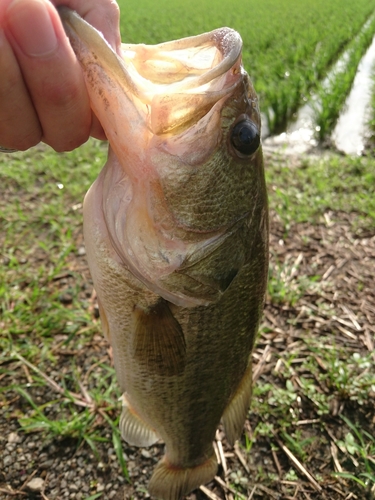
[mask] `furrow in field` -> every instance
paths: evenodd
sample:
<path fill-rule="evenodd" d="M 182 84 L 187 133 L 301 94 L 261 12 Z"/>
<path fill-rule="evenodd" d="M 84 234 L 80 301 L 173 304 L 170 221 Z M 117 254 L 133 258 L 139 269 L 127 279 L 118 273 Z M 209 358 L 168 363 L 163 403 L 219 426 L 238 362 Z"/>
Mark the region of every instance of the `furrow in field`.
<path fill-rule="evenodd" d="M 370 149 L 374 149 L 375 145 L 375 60 L 372 67 L 371 74 L 370 95 L 371 93 L 370 100 L 368 110 L 368 116 L 367 129 L 368 135 L 366 145 L 366 147 Z"/>
<path fill-rule="evenodd" d="M 375 61 L 375 36 L 358 66 L 357 72 L 350 92 L 346 100 L 332 135 L 332 141 L 337 149 L 347 154 L 355 154 L 359 155 L 363 153 L 371 136 L 371 122 L 373 119 L 371 113 L 371 93 L 373 85 L 373 68 Z"/>
<path fill-rule="evenodd" d="M 321 140 L 328 138 L 336 123 L 356 75 L 358 66 L 364 54 L 371 43 L 375 32 L 375 17 L 372 17 L 366 24 L 359 36 L 355 38 L 348 48 L 347 55 L 340 68 L 333 72 L 328 80 L 327 85 L 321 85 L 318 92 L 318 99 L 315 107 L 317 116 L 316 121 L 319 138 Z"/>
<path fill-rule="evenodd" d="M 285 132 L 268 140 L 268 146 L 289 146 L 293 152 L 300 153 L 316 146 L 318 142 L 327 141 L 331 142 L 343 152 L 352 153 L 358 153 L 359 149 L 364 149 L 362 145 L 366 118 L 365 110 L 366 106 L 366 94 L 369 90 L 368 81 L 368 76 L 363 74 L 364 70 L 368 73 L 368 67 L 374 59 L 375 51 L 367 50 L 373 40 L 375 29 L 375 17 L 373 14 L 366 22 L 360 32 L 346 48 L 324 79 L 320 82 L 316 91 L 311 95 L 309 100 L 299 109 L 294 118 L 288 125 Z M 353 89 L 354 97 L 350 91 L 357 74 L 357 83 Z M 340 116 L 338 128 L 334 130 L 333 138 L 329 138 Z M 358 106 L 358 95 L 363 102 L 360 106 Z"/>

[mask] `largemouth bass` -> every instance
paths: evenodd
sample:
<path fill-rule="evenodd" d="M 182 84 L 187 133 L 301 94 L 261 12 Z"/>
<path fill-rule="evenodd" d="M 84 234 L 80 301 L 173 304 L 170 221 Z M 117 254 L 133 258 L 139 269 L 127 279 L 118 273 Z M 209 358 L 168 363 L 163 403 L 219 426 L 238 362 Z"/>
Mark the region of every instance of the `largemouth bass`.
<path fill-rule="evenodd" d="M 123 58 L 116 55 L 98 32 L 70 10 L 62 8 L 60 13 L 73 48 L 82 66 L 92 108 L 102 124 L 110 144 L 107 163 L 84 199 L 84 234 L 89 265 L 97 294 L 103 329 L 112 346 L 116 373 L 123 395 L 123 406 L 120 422 L 122 436 L 130 445 L 149 446 L 161 439 L 166 445 L 164 457 L 156 466 L 149 485 L 150 494 L 165 500 L 177 500 L 213 478 L 217 470 L 217 462 L 212 444 L 218 425 L 222 420 L 228 441 L 232 444 L 240 436 L 249 406 L 252 383 L 251 355 L 264 301 L 268 262 L 268 214 L 260 135 L 260 116 L 256 94 L 241 62 L 242 41 L 238 33 L 228 28 L 154 46 L 122 44 Z"/>

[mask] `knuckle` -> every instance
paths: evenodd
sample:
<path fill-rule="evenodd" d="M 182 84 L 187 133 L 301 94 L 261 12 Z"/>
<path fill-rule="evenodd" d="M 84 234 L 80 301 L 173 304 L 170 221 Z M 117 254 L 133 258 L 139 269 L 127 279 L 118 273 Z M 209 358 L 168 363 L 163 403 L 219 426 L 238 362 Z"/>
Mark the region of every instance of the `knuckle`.
<path fill-rule="evenodd" d="M 108 6 L 110 18 L 114 20 L 117 23 L 119 21 L 120 17 L 120 9 L 118 3 L 114 0 L 108 0 Z"/>
<path fill-rule="evenodd" d="M 114 14 L 113 13 L 116 22 L 117 24 L 120 20 L 120 8 L 117 2 L 112 2 L 112 6 Z"/>
<path fill-rule="evenodd" d="M 17 149 L 21 151 L 25 151 L 35 146 L 41 142 L 42 138 L 42 136 L 40 132 L 39 133 L 30 135 L 27 136 L 22 139 L 20 139 L 20 143 L 18 145 L 15 149 Z"/>
<path fill-rule="evenodd" d="M 82 91 L 81 87 L 77 82 L 71 81 L 56 82 L 45 81 L 39 88 L 40 99 L 44 101 L 48 107 L 52 107 L 62 109 L 62 110 L 71 108 L 82 98 Z"/>
<path fill-rule="evenodd" d="M 71 151 L 86 142 L 89 136 L 91 120 L 91 114 L 88 97 L 82 81 L 81 85 L 73 80 L 63 82 L 55 84 L 46 84 L 43 94 L 43 99 L 39 96 L 37 108 L 41 121 L 44 135 L 43 140 L 57 152 Z"/>
<path fill-rule="evenodd" d="M 79 147 L 87 141 L 89 137 L 89 128 L 85 124 L 81 124 L 77 121 L 73 129 L 71 126 L 66 127 L 62 127 L 61 133 L 44 134 L 43 141 L 54 149 L 54 150 L 59 153 L 72 151 Z"/>
<path fill-rule="evenodd" d="M 13 101 L 6 102 L 0 99 L 0 144 L 4 147 L 24 151 L 36 145 L 40 142 L 42 135 L 40 124 L 35 114 L 34 109 L 26 104 L 22 106 Z"/>
<path fill-rule="evenodd" d="M 31 133 L 26 133 L 22 134 L 18 128 L 16 137 L 7 135 L 3 135 L 0 130 L 0 142 L 1 146 L 11 149 L 15 149 L 21 151 L 25 151 L 37 145 L 42 140 L 42 136 L 40 131 L 34 131 Z"/>
<path fill-rule="evenodd" d="M 50 144 L 56 152 L 60 153 L 73 151 L 75 149 L 79 147 L 86 142 L 88 138 L 83 139 L 83 138 L 74 137 L 62 143 Z"/>

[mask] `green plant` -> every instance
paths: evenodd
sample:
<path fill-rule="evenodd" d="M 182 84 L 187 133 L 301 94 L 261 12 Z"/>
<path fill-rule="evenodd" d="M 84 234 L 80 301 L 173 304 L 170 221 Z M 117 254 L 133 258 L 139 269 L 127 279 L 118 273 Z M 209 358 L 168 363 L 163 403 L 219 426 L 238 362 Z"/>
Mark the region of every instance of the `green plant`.
<path fill-rule="evenodd" d="M 345 453 L 355 461 L 355 457 L 360 459 L 360 462 L 355 462 L 355 466 L 357 470 L 355 474 L 348 472 L 344 472 L 336 473 L 337 476 L 353 480 L 364 489 L 373 491 L 375 484 L 375 437 L 358 425 L 353 424 L 348 418 L 342 415 L 342 419 L 352 432 L 347 432 L 344 439 L 336 442 L 337 446 Z"/>

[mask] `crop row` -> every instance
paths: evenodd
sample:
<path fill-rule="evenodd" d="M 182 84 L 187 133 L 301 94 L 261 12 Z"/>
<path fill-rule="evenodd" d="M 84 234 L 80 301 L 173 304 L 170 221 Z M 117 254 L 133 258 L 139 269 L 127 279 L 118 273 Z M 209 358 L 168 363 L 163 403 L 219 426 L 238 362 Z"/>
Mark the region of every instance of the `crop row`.
<path fill-rule="evenodd" d="M 121 11 L 121 28 L 123 41 L 150 44 L 200 33 L 225 25 L 229 26 L 239 31 L 244 41 L 243 57 L 245 66 L 252 78 L 261 102 L 261 107 L 268 117 L 271 131 L 276 131 L 285 124 L 301 103 L 315 90 L 339 55 L 358 34 L 365 23 L 375 9 L 375 0 L 329 0 L 316 0 L 312 2 L 308 0 L 244 0 L 235 4 L 230 0 L 213 1 L 203 0 L 175 0 L 171 2 L 167 0 L 145 0 L 141 3 L 134 0 L 119 0 Z"/>
<path fill-rule="evenodd" d="M 337 69 L 333 71 L 329 78 L 319 86 L 318 95 L 318 105 L 316 111 L 316 122 L 319 139 L 322 140 L 326 139 L 333 128 L 338 118 L 345 101 L 347 95 L 350 90 L 356 74 L 358 65 L 366 49 L 370 44 L 373 38 L 375 31 L 375 17 L 372 17 L 360 33 L 349 46 L 345 57 Z"/>

